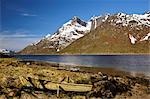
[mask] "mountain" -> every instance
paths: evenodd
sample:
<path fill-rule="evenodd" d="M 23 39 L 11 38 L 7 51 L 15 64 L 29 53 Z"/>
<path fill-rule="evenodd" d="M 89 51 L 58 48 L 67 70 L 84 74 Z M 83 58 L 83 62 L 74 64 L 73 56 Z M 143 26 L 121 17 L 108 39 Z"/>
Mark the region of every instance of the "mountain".
<path fill-rule="evenodd" d="M 10 50 L 4 49 L 0 49 L 0 53 L 10 53 Z"/>
<path fill-rule="evenodd" d="M 13 56 L 15 53 L 15 51 L 8 50 L 6 49 L 1 49 L 0 47 L 0 58 L 8 58 L 13 57 Z"/>
<path fill-rule="evenodd" d="M 25 54 L 44 54 L 42 53 L 50 54 L 54 54 L 58 53 L 65 54 L 81 54 L 81 53 L 85 54 L 94 53 L 92 54 L 99 53 L 149 53 L 149 47 L 150 27 L 150 14 L 148 11 L 147 13 L 141 14 L 133 14 L 129 15 L 124 13 L 119 13 L 111 15 L 110 14 L 102 16 L 93 17 L 89 20 L 91 21 L 86 22 L 82 20 L 77 17 L 74 17 L 57 30 L 57 32 L 52 35 L 49 34 L 43 38 L 43 39 L 38 42 L 28 46 L 21 51 L 20 53 Z"/>
<path fill-rule="evenodd" d="M 67 46 L 76 40 L 82 37 L 87 33 L 90 32 L 91 28 L 91 21 L 87 22 L 84 21 L 75 16 L 76 17 L 74 17 L 66 23 L 61 26 L 63 27 L 61 27 L 52 35 L 49 34 L 44 37 L 43 39 L 36 43 L 34 43 L 30 45 L 23 49 L 20 53 L 31 54 L 39 54 L 50 53 L 54 53 L 59 52 L 59 51 Z"/>
<path fill-rule="evenodd" d="M 96 18 L 94 22 L 94 24 L 99 25 L 89 33 L 82 38 L 74 42 L 61 51 L 59 52 L 62 54 L 97 54 L 104 53 L 108 54 L 113 53 L 150 53 L 150 42 L 149 44 L 150 36 L 150 13 L 146 13 L 142 15 L 134 14 L 130 15 L 124 13 L 120 13 L 116 14 L 107 16 L 107 18 L 105 22 L 101 22 L 98 20 L 102 20 L 100 18 Z"/>

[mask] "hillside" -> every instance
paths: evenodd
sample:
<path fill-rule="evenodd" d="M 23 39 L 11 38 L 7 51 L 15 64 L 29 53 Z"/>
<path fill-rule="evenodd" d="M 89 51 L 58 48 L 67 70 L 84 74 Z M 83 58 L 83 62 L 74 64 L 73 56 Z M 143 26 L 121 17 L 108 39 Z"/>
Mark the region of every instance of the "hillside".
<path fill-rule="evenodd" d="M 128 28 L 124 27 L 117 27 L 109 25 L 106 26 L 100 26 L 95 30 L 94 30 L 82 38 L 73 43 L 64 49 L 59 53 L 64 54 L 95 54 L 108 53 L 106 54 L 113 53 L 150 53 L 150 45 L 149 41 L 143 41 L 139 42 L 139 41 L 135 44 L 133 45 L 130 41 L 129 37 L 129 33 L 134 33 L 132 34 L 137 35 L 139 34 L 134 34 L 135 32 L 140 34 L 138 35 L 146 35 L 146 33 L 145 32 L 149 30 L 147 29 L 146 28 L 144 33 L 143 30 L 140 31 L 135 28 L 128 30 Z"/>
<path fill-rule="evenodd" d="M 150 29 L 149 24 L 146 25 L 141 23 L 142 24 L 137 24 L 137 19 L 135 22 L 132 20 L 127 23 L 124 20 L 122 23 L 117 20 L 116 20 L 118 16 L 122 14 L 117 14 L 118 15 L 111 16 L 105 22 L 100 25 L 94 30 L 93 30 L 85 36 L 82 38 L 74 42 L 70 45 L 64 49 L 59 53 L 64 54 L 97 54 L 122 53 L 150 53 L 150 41 L 149 43 Z M 136 23 L 134 24 L 130 24 L 131 22 Z M 149 21 L 150 23 L 150 20 L 148 20 Z M 123 20 L 122 18 L 121 20 Z"/>
<path fill-rule="evenodd" d="M 124 13 L 120 13 L 111 15 L 107 15 L 94 17 L 91 18 L 90 21 L 86 22 L 82 20 L 77 17 L 74 17 L 66 23 L 61 26 L 53 35 L 48 34 L 48 35 L 38 42 L 30 45 L 25 48 L 19 53 L 24 54 L 97 54 L 128 53 L 149 53 L 150 51 L 149 36 L 150 38 L 150 14 L 148 11 L 147 13 L 141 14 L 133 14 L 129 15 Z"/>

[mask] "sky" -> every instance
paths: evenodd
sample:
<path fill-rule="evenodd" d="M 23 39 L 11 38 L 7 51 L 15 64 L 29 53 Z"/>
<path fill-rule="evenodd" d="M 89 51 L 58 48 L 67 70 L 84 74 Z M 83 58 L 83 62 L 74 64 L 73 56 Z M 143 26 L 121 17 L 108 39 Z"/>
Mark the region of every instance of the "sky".
<path fill-rule="evenodd" d="M 113 14 L 120 12 L 125 12 L 123 13 L 131 14 L 135 13 L 138 14 L 142 14 L 145 12 L 150 11 L 150 0 L 0 0 L 0 48 L 6 48 L 4 49 L 14 50 L 18 51 L 30 44 L 34 42 L 39 40 L 48 34 L 53 34 L 60 27 L 74 16 L 77 16 L 82 19 L 86 21 L 87 21 L 93 16 L 104 15 L 108 13 Z"/>

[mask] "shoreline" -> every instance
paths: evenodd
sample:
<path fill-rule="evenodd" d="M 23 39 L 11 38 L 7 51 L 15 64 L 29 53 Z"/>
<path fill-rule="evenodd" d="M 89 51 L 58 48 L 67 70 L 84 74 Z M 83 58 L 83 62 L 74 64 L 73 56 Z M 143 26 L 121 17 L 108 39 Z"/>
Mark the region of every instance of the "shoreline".
<path fill-rule="evenodd" d="M 1 87 L 0 94 L 0 98 L 9 97 L 14 97 L 18 99 L 18 94 L 17 94 L 19 91 L 21 99 L 28 98 L 35 98 L 34 96 L 38 97 L 47 98 L 63 98 L 67 99 L 72 98 L 76 98 L 85 99 L 86 97 L 95 98 L 106 97 L 104 98 L 126 99 L 125 97 L 131 98 L 135 98 L 139 97 L 144 98 L 150 97 L 148 89 L 150 88 L 149 83 L 150 79 L 143 75 L 139 75 L 133 76 L 130 73 L 110 68 L 88 67 L 78 66 L 71 68 L 67 68 L 71 66 L 62 66 L 57 64 L 44 62 L 34 61 L 26 61 L 20 60 L 13 58 L 10 58 L 6 59 L 0 59 L 0 70 L 1 68 L 0 75 L 0 89 Z M 59 84 L 60 88 L 60 92 L 58 95 L 57 91 L 57 87 L 56 86 L 56 91 L 54 86 Z M 88 88 L 87 92 L 80 92 L 81 90 L 84 91 L 83 88 L 87 89 L 88 86 Z M 74 90 L 74 92 L 67 91 L 68 89 L 73 91 Z M 73 88 L 75 87 L 76 85 L 76 92 Z M 53 86 L 54 90 L 50 90 Z M 61 88 L 64 88 L 64 91 L 61 90 Z M 80 68 L 79 70 L 75 68 Z M 72 89 L 68 88 L 71 87 Z M 46 82 L 48 83 L 43 83 Z"/>
<path fill-rule="evenodd" d="M 69 55 L 70 56 L 75 55 L 79 56 L 77 55 L 150 55 L 150 53 L 73 53 L 75 54 L 71 53 L 70 54 L 68 53 L 60 54 L 62 53 L 53 54 L 46 54 L 43 53 L 39 54 L 17 54 L 20 55 Z"/>
<path fill-rule="evenodd" d="M 139 71 L 141 72 L 137 71 L 132 70 L 132 71 L 119 68 L 110 67 L 108 66 L 109 67 L 105 66 L 107 67 L 101 66 L 96 66 L 88 65 L 74 64 L 69 63 L 57 62 L 44 61 L 36 60 L 32 60 L 30 61 L 32 62 L 37 62 L 45 64 L 45 63 L 53 66 L 54 65 L 56 67 L 61 66 L 65 66 L 63 67 L 68 66 L 80 68 L 83 72 L 85 71 L 90 72 L 88 71 L 95 73 L 93 72 L 98 73 L 98 71 L 100 71 L 104 73 L 111 74 L 111 72 L 114 72 L 114 74 L 117 73 L 115 74 L 119 73 L 120 75 L 125 74 L 135 76 L 144 76 L 148 78 L 150 78 L 150 74 L 147 72 Z M 23 60 L 24 61 L 29 61 L 31 60 Z"/>
<path fill-rule="evenodd" d="M 60 63 L 54 62 L 45 61 L 33 60 L 21 60 L 21 58 L 20 61 L 28 63 L 26 62 L 30 61 L 28 62 L 38 63 L 38 64 L 47 66 L 54 67 L 56 69 L 61 70 L 61 69 L 58 69 L 59 65 L 61 67 L 67 67 L 65 66 L 69 67 L 67 66 L 71 67 L 70 66 L 72 67 L 79 68 L 79 71 L 76 72 L 94 73 L 92 74 L 96 73 L 101 72 L 105 74 L 116 76 L 129 76 L 138 77 L 142 77 L 150 79 L 150 74 L 147 74 L 143 72 L 133 71 L 129 71 L 124 69 L 111 67 L 106 67 L 100 66 L 102 67 L 95 66 L 91 66 L 87 65 L 89 66 L 77 64 L 66 63 L 62 63 L 58 62 Z M 62 69 L 63 70 L 70 71 L 72 70 L 70 70 Z M 20 59 L 15 58 L 15 59 L 19 60 Z"/>

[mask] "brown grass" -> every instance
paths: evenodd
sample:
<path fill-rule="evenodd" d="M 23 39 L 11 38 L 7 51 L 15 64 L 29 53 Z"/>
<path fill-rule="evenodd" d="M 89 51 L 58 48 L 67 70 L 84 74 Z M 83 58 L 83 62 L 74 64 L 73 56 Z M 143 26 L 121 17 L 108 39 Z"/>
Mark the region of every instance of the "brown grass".
<path fill-rule="evenodd" d="M 148 41 L 138 42 L 134 45 L 130 43 L 130 40 L 128 36 L 129 33 L 133 35 L 138 39 L 140 39 L 139 36 L 140 34 L 140 37 L 144 37 L 142 36 L 147 34 L 146 33 L 150 32 L 150 30 L 145 27 L 141 27 L 144 29 L 138 30 L 136 29 L 137 27 L 134 28 L 114 26 L 107 24 L 103 24 L 103 26 L 99 26 L 97 29 L 92 31 L 85 36 L 81 38 L 74 42 L 70 45 L 61 51 L 60 54 L 96 54 L 109 53 L 107 54 L 116 53 L 140 53 L 147 53 L 147 55 L 150 51 L 150 42 Z"/>

